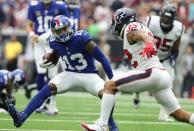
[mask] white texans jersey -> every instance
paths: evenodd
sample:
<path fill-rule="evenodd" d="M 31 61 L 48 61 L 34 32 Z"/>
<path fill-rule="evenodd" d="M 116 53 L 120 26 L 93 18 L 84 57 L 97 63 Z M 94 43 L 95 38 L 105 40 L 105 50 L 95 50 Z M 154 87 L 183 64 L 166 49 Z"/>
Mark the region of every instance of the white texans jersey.
<path fill-rule="evenodd" d="M 149 59 L 145 56 L 144 58 L 142 55 L 139 54 L 143 51 L 145 44 L 143 41 L 131 42 L 128 41 L 127 37 L 127 33 L 132 32 L 130 31 L 142 29 L 146 31 L 149 35 L 149 36 L 153 38 L 153 42 L 154 40 L 154 39 L 153 35 L 149 29 L 147 27 L 140 23 L 136 22 L 133 22 L 129 24 L 125 27 L 124 36 L 124 45 L 123 45 L 125 57 L 127 57 L 130 62 L 131 60 L 131 64 L 135 69 L 144 70 L 155 67 L 159 68 L 163 68 L 162 64 L 159 61 L 159 60 L 158 56 L 154 55 L 150 58 Z"/>
<path fill-rule="evenodd" d="M 171 50 L 173 46 L 175 41 L 181 36 L 184 30 L 183 24 L 181 22 L 174 20 L 174 25 L 172 29 L 172 30 L 167 33 L 164 33 L 161 28 L 160 23 L 160 17 L 158 16 L 150 16 L 149 18 L 148 16 L 146 23 L 147 27 L 151 30 L 154 36 L 157 50 L 159 59 L 162 60 L 164 60 L 169 58 L 171 54 Z"/>

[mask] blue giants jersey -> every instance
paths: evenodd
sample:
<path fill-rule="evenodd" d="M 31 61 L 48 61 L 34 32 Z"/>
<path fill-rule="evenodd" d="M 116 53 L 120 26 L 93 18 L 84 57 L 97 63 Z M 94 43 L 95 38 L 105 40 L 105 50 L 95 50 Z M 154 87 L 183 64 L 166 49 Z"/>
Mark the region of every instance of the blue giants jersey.
<path fill-rule="evenodd" d="M 0 91 L 2 91 L 5 87 L 6 86 L 8 85 L 8 80 L 10 76 L 11 76 L 9 71 L 5 70 L 0 70 Z"/>
<path fill-rule="evenodd" d="M 54 36 L 51 36 L 49 42 L 50 47 L 55 50 L 57 54 L 61 57 L 62 61 L 62 66 L 64 66 L 65 70 L 68 71 L 84 73 L 97 73 L 97 71 L 94 62 L 94 58 L 89 54 L 85 51 L 85 47 L 88 43 L 92 39 L 88 33 L 89 32 L 83 31 L 78 31 L 73 34 L 73 35 L 67 42 L 63 43 L 57 42 Z"/>
<path fill-rule="evenodd" d="M 28 14 L 27 18 L 34 23 L 34 32 L 39 35 L 40 35 L 45 32 L 49 30 L 47 29 L 50 29 L 50 22 L 53 18 L 54 16 L 59 15 L 63 15 L 67 16 L 69 15 L 68 12 L 67 7 L 65 3 L 61 1 L 57 1 L 57 2 L 54 0 L 51 3 L 51 4 L 48 9 L 49 10 L 46 10 L 43 3 L 39 1 L 31 1 L 28 10 Z"/>
<path fill-rule="evenodd" d="M 76 8 L 72 9 L 74 10 L 69 9 L 68 11 L 69 15 L 68 13 L 70 20 L 72 28 L 71 26 L 71 28 L 75 31 L 77 31 L 79 29 L 80 15 L 80 8 L 78 7 Z"/>

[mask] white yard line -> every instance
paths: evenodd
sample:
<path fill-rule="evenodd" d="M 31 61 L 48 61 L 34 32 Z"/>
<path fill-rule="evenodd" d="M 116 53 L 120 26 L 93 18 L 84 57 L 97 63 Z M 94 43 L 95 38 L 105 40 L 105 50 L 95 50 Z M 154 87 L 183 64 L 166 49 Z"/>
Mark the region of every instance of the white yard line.
<path fill-rule="evenodd" d="M 17 130 L 22 131 L 80 131 L 78 130 L 47 130 L 43 129 L 45 130 L 35 129 L 0 129 L 0 131 L 19 131 Z"/>
<path fill-rule="evenodd" d="M 114 113 L 115 116 L 156 116 L 159 114 L 155 113 L 151 113 L 153 114 L 149 113 L 137 113 L 139 114 L 133 113 Z M 95 112 L 91 113 L 85 112 L 59 112 L 59 115 L 67 115 L 71 114 L 76 115 L 83 115 L 92 116 L 96 116 L 97 114 L 97 116 L 101 113 L 97 112 L 93 113 Z"/>
<path fill-rule="evenodd" d="M 142 124 L 151 125 L 149 124 L 154 125 L 152 124 L 159 125 L 182 125 L 186 123 L 174 122 L 156 122 L 158 121 L 154 122 L 150 122 L 138 121 L 129 121 L 117 120 L 117 123 L 122 124 Z M 30 119 L 27 121 L 40 122 L 57 122 L 72 123 L 80 123 L 85 121 L 82 120 L 62 120 L 58 119 L 57 121 L 57 119 L 53 120 L 39 119 Z M 0 121 L 9 121 L 12 119 L 0 118 Z M 86 122 L 92 123 L 95 121 L 87 121 Z"/>

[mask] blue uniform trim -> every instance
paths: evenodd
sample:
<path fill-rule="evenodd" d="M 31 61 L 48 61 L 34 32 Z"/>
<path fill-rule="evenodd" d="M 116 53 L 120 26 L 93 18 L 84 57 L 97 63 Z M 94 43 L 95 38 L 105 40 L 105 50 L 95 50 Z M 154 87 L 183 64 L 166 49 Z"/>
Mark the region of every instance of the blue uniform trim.
<path fill-rule="evenodd" d="M 174 61 L 177 59 L 179 52 L 179 50 L 172 50 L 172 54 L 171 55 Z"/>
<path fill-rule="evenodd" d="M 113 74 L 110 64 L 108 60 L 104 55 L 100 49 L 96 46 L 93 51 L 92 54 L 93 57 L 101 63 L 109 79 L 112 79 L 113 75 Z"/>

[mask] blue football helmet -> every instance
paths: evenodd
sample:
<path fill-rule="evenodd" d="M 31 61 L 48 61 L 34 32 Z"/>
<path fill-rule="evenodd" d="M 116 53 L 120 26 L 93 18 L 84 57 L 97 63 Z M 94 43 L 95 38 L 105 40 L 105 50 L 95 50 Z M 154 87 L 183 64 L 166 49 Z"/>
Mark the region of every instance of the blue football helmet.
<path fill-rule="evenodd" d="M 20 69 L 15 69 L 15 70 L 11 72 L 11 75 L 14 87 L 15 86 L 20 86 L 24 84 L 25 82 L 25 78 L 24 71 Z"/>
<path fill-rule="evenodd" d="M 64 42 L 68 41 L 71 37 L 73 33 L 73 30 L 71 28 L 71 24 L 69 18 L 66 17 L 62 15 L 57 15 L 59 16 L 55 16 L 51 21 L 51 29 L 52 33 L 56 38 L 56 40 L 60 42 Z"/>

